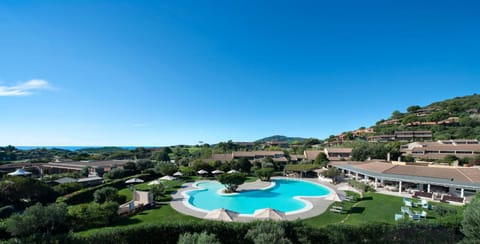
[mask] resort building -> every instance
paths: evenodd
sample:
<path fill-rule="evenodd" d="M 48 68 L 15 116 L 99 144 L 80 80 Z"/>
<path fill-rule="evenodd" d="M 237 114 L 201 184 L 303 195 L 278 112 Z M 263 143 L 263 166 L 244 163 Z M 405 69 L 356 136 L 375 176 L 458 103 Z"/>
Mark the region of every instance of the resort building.
<path fill-rule="evenodd" d="M 330 166 L 342 171 L 347 176 L 370 185 L 376 189 L 381 188 L 400 193 L 407 192 L 411 193 L 416 192 L 421 192 L 428 197 L 461 202 L 464 203 L 466 196 L 473 196 L 476 192 L 480 192 L 480 169 L 473 167 L 445 167 L 423 166 L 402 165 L 385 162 L 375 161 L 362 162 L 346 161 L 330 162 Z M 448 197 L 443 199 L 444 195 Z"/>
<path fill-rule="evenodd" d="M 327 156 L 328 159 L 333 161 L 338 160 L 347 160 L 351 158 L 351 156 L 352 148 L 351 148 L 329 147 L 331 148 L 326 148 L 323 150 L 305 150 L 304 153 L 304 157 L 305 159 L 310 161 L 314 161 L 318 155 L 318 154 L 323 153 Z"/>
<path fill-rule="evenodd" d="M 127 162 L 131 162 L 131 160 L 107 160 L 105 161 L 78 161 L 56 162 L 50 162 L 41 166 L 45 174 L 49 174 L 80 171 L 84 168 L 88 166 L 90 175 L 101 175 L 109 171 L 114 168 L 122 168 Z"/>
<path fill-rule="evenodd" d="M 401 152 L 405 155 L 409 155 L 414 157 L 423 159 L 427 160 L 442 159 L 447 155 L 453 155 L 459 158 L 476 157 L 474 156 L 480 155 L 480 142 L 477 140 L 470 140 L 465 139 L 461 140 L 440 140 L 436 142 L 415 142 L 404 145 L 401 146 Z"/>
<path fill-rule="evenodd" d="M 267 141 L 264 143 L 268 146 L 273 146 L 283 148 L 287 148 L 289 147 L 289 143 L 286 141 Z"/>
<path fill-rule="evenodd" d="M 367 138 L 369 142 L 380 142 L 399 141 L 405 142 L 416 141 L 425 141 L 432 140 L 432 132 L 430 131 L 394 131 L 396 132 L 392 135 L 383 135 L 371 136 Z"/>
<path fill-rule="evenodd" d="M 238 151 L 234 152 L 225 154 L 216 154 L 212 155 L 212 159 L 209 161 L 217 161 L 228 162 L 233 160 L 237 160 L 241 158 L 245 158 L 251 161 L 251 162 L 255 161 L 259 161 L 264 159 L 268 157 L 272 158 L 274 162 L 283 162 L 285 163 L 289 161 L 286 157 L 285 153 L 281 151 Z"/>

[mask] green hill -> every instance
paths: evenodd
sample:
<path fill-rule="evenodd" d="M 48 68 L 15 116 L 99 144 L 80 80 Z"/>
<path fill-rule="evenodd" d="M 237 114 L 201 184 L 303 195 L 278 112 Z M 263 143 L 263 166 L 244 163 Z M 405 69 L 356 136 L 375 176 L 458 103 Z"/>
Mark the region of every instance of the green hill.
<path fill-rule="evenodd" d="M 258 142 L 263 143 L 269 141 L 286 141 L 289 143 L 293 143 L 291 142 L 297 141 L 301 142 L 307 139 L 308 138 L 294 137 L 289 137 L 281 135 L 276 135 L 268 137 L 267 137 L 260 139 L 255 142 Z"/>
<path fill-rule="evenodd" d="M 376 135 L 392 134 L 396 131 L 403 130 L 432 130 L 434 140 L 451 139 L 480 139 L 480 95 L 475 94 L 470 96 L 458 97 L 438 102 L 435 102 L 427 106 L 422 107 L 417 105 L 413 105 L 407 108 L 406 112 L 394 111 L 391 117 L 385 120 L 380 120 L 373 127 Z"/>

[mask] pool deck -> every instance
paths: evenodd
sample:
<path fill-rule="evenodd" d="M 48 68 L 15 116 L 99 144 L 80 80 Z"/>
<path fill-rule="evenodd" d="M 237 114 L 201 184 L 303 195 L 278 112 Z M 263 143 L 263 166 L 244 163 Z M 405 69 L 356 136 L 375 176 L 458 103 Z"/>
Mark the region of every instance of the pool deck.
<path fill-rule="evenodd" d="M 327 210 L 329 206 L 339 198 L 341 199 L 345 196 L 345 192 L 338 190 L 336 186 L 325 182 L 320 181 L 317 179 L 303 178 L 298 180 L 308 181 L 322 185 L 329 188 L 332 192 L 329 196 L 318 198 L 304 197 L 300 198 L 307 201 L 312 204 L 312 208 L 306 211 L 289 214 L 286 215 L 286 220 L 305 219 L 320 215 Z M 201 181 L 196 182 L 188 183 L 185 184 L 176 192 L 172 196 L 171 206 L 177 211 L 183 214 L 190 215 L 199 218 L 204 218 L 207 214 L 207 212 L 197 210 L 186 206 L 184 202 L 186 199 L 183 192 L 199 189 L 192 185 Z M 245 183 L 237 189 L 240 191 L 260 189 L 271 186 L 271 182 L 263 182 L 259 180 L 258 181 Z M 233 221 L 242 222 L 246 222 L 253 221 L 258 219 L 251 216 L 239 214 L 233 214 L 232 217 Z"/>

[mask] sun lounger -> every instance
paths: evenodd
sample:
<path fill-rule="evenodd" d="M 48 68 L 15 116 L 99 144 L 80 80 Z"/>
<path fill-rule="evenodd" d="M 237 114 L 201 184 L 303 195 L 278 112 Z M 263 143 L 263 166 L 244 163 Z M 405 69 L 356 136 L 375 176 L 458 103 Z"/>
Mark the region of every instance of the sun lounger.
<path fill-rule="evenodd" d="M 339 206 L 335 206 L 331 208 L 330 211 L 333 212 L 338 213 L 342 213 L 343 209 L 344 208 Z"/>
<path fill-rule="evenodd" d="M 395 221 L 398 221 L 403 219 L 404 218 L 403 214 L 395 214 Z"/>

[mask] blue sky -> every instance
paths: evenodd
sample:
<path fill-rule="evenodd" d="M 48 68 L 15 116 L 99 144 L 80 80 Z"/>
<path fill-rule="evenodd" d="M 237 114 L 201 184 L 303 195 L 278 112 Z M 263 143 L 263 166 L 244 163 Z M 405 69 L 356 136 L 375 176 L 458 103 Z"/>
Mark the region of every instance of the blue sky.
<path fill-rule="evenodd" d="M 141 145 L 150 146 L 179 144 L 214 143 L 231 139 L 235 141 L 249 141 L 276 134 L 319 138 L 373 124 L 380 119 L 389 117 L 393 110 L 404 111 L 409 105 L 425 105 L 436 101 L 480 92 L 480 3 L 475 1 L 128 1 L 37 1 L 5 0 L 0 3 L 0 145 Z"/>

